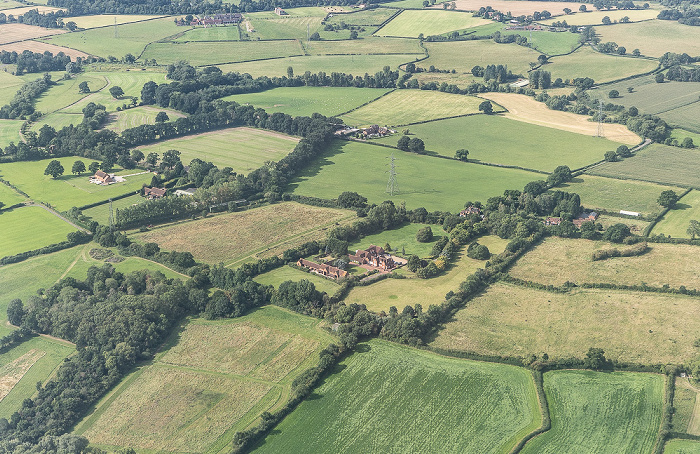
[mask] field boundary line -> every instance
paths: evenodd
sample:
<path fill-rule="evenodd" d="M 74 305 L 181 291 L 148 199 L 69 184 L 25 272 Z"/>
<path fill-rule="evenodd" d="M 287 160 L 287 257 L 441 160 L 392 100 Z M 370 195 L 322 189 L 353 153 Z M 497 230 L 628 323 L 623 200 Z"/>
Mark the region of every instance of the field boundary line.
<path fill-rule="evenodd" d="M 57 279 L 56 283 L 60 282 L 72 269 L 76 264 L 81 257 L 85 258 L 84 254 L 87 247 L 87 244 L 76 256 L 76 257 L 73 261 L 67 268 L 61 276 Z"/>
<path fill-rule="evenodd" d="M 375 35 L 390 22 L 400 15 L 404 10 L 405 9 L 399 8 L 395 14 L 390 17 L 387 21 L 379 26 L 372 34 L 373 37 Z"/>
<path fill-rule="evenodd" d="M 336 115 L 333 116 L 338 117 L 345 115 L 346 115 L 360 108 L 368 105 L 397 90 L 397 88 L 394 88 L 383 94 L 371 100 L 366 102 L 359 106 L 353 108 L 345 112 L 340 113 Z"/>
<path fill-rule="evenodd" d="M 700 102 L 700 99 L 696 100 L 694 100 L 687 103 L 669 109 L 663 110 L 653 114 L 653 115 L 657 115 L 670 112 L 674 110 L 689 106 L 693 104 L 698 103 Z M 679 128 L 680 129 L 688 129 L 686 126 Z M 690 131 L 693 132 L 695 131 Z"/>
<path fill-rule="evenodd" d="M 50 208 L 45 205 L 38 203 L 32 203 L 25 206 L 35 206 L 40 207 L 72 226 L 77 229 L 84 232 L 89 233 L 93 233 L 88 230 L 84 228 L 79 226 L 66 218 L 56 211 Z"/>
<path fill-rule="evenodd" d="M 116 25 L 126 25 L 134 23 L 139 23 L 162 19 L 169 17 L 175 17 L 168 15 L 161 15 L 161 16 L 144 19 L 137 20 L 135 21 L 118 24 Z M 105 28 L 114 27 L 114 24 L 110 24 L 106 25 L 94 27 L 86 28 L 79 29 L 82 31 L 98 29 Z M 109 16 L 115 16 L 115 14 L 103 14 Z M 116 14 L 117 16 L 120 14 Z"/>

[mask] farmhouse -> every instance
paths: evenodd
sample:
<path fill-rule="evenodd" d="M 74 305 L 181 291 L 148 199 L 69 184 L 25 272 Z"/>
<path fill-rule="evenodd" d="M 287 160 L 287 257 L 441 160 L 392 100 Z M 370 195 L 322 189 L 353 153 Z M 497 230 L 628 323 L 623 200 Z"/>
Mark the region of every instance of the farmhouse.
<path fill-rule="evenodd" d="M 593 222 L 597 219 L 598 215 L 599 214 L 595 212 L 585 213 L 585 212 L 580 214 L 577 218 L 572 221 L 574 225 L 578 228 L 580 228 L 583 223 L 586 222 Z"/>
<path fill-rule="evenodd" d="M 148 187 L 144 187 L 144 197 L 145 197 L 150 200 L 163 198 L 165 196 L 166 190 L 165 188 L 158 188 L 154 187 L 150 188 Z"/>
<path fill-rule="evenodd" d="M 381 127 L 377 125 L 372 125 L 367 128 L 362 129 L 362 134 L 366 137 L 382 137 L 386 135 L 391 131 L 385 127 Z"/>
<path fill-rule="evenodd" d="M 115 182 L 114 176 L 106 173 L 101 170 L 97 170 L 97 172 L 92 176 L 90 180 L 94 183 L 103 185 L 107 185 Z"/>
<path fill-rule="evenodd" d="M 280 16 L 289 14 L 286 11 L 279 7 L 275 7 L 275 11 L 274 9 L 275 14 L 279 15 Z"/>
<path fill-rule="evenodd" d="M 460 211 L 459 216 L 462 217 L 466 217 L 473 214 L 479 215 L 481 214 L 481 210 L 477 207 L 470 205 L 470 206 Z"/>
<path fill-rule="evenodd" d="M 356 254 L 347 256 L 351 262 L 361 265 L 367 265 L 387 271 L 396 268 L 397 264 L 391 255 L 386 253 L 384 249 L 376 245 L 372 245 L 366 250 L 356 250 Z"/>
<path fill-rule="evenodd" d="M 228 13 L 226 14 L 216 14 L 212 16 L 208 16 L 196 17 L 191 21 L 189 25 L 196 26 L 203 26 L 205 27 L 210 26 L 235 25 L 241 22 L 243 18 L 240 13 Z"/>
<path fill-rule="evenodd" d="M 348 272 L 333 266 L 325 264 L 319 264 L 303 259 L 298 259 L 297 266 L 304 268 L 308 268 L 310 271 L 320 275 L 334 279 L 342 278 L 347 276 Z"/>

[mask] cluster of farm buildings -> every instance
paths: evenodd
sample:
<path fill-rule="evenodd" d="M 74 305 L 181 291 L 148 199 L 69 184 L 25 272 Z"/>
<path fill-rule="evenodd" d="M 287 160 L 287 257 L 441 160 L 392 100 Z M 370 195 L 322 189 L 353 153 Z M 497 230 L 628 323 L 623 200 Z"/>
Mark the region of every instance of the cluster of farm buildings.
<path fill-rule="evenodd" d="M 585 222 L 594 222 L 598 217 L 598 212 L 591 212 L 587 213 L 583 212 L 579 216 L 572 220 L 572 222 L 577 228 L 581 228 L 582 224 Z M 548 217 L 544 220 L 544 224 L 550 226 L 556 226 L 560 225 L 562 221 L 562 217 Z"/>
<path fill-rule="evenodd" d="M 355 136 L 359 136 L 366 139 L 371 138 L 375 138 L 384 137 L 390 134 L 396 133 L 396 131 L 383 126 L 375 125 L 371 125 L 365 128 L 358 128 L 346 127 L 342 129 L 337 130 L 334 134 L 339 137 Z"/>
<path fill-rule="evenodd" d="M 182 18 L 175 21 L 176 25 L 181 26 L 201 26 L 205 27 L 212 26 L 217 26 L 236 25 L 243 21 L 243 16 L 239 13 L 227 13 L 225 14 L 215 14 L 211 16 L 206 15 L 198 16 L 194 16 L 190 22 Z"/>
<path fill-rule="evenodd" d="M 402 258 L 391 255 L 380 246 L 372 245 L 365 250 L 356 250 L 354 254 L 349 254 L 348 257 L 349 262 L 371 271 L 378 271 L 381 273 L 389 273 L 395 269 L 406 264 L 406 260 Z M 316 274 L 336 280 L 347 277 L 348 272 L 328 263 L 317 263 L 303 259 L 299 259 L 296 264 L 298 267 L 307 269 Z"/>

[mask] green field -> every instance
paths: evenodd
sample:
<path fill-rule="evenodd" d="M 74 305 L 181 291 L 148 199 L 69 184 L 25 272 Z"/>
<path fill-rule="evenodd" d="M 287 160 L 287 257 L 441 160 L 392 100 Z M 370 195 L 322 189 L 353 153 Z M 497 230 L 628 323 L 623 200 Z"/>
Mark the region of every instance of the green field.
<path fill-rule="evenodd" d="M 134 271 L 149 270 L 153 272 L 159 272 L 163 274 L 168 278 L 179 279 L 185 281 L 189 278 L 188 276 L 177 272 L 159 263 L 138 257 L 125 257 L 123 261 L 110 264 L 119 272 L 126 274 L 130 273 Z M 84 280 L 87 274 L 88 269 L 92 266 L 102 267 L 105 262 L 94 259 L 88 253 L 90 249 L 100 247 L 95 243 L 90 243 L 77 258 L 66 273 L 66 277 L 72 277 L 79 280 Z M 118 255 L 117 249 L 113 249 L 114 255 Z"/>
<path fill-rule="evenodd" d="M 64 175 L 56 179 L 43 173 L 50 160 L 15 162 L 0 165 L 0 177 L 12 183 L 26 193 L 34 200 L 49 203 L 57 210 L 64 211 L 74 206 L 81 206 L 101 201 L 119 195 L 140 190 L 143 184 L 149 184 L 153 174 L 147 173 L 125 177 L 127 181 L 106 186 L 93 184 L 88 181 L 90 175 L 85 173 L 77 177 L 69 172 L 75 160 L 82 160 L 87 167 L 94 160 L 78 157 L 58 158 L 65 170 Z M 115 174 L 125 176 L 142 172 L 138 170 L 120 170 L 115 167 Z"/>
<path fill-rule="evenodd" d="M 680 295 L 610 290 L 576 289 L 564 294 L 506 284 L 496 283 L 468 303 L 439 333 L 431 345 L 442 348 L 488 355 L 519 356 L 548 354 L 550 358 L 584 357 L 590 347 L 604 348 L 606 358 L 642 364 L 679 364 L 697 356 L 697 348 L 693 346 L 700 328 L 700 322 L 694 314 L 700 309 L 700 299 Z"/>
<path fill-rule="evenodd" d="M 298 40 L 280 40 L 276 41 L 254 42 L 250 41 L 234 42 L 188 42 L 184 43 L 166 42 L 157 42 L 149 45 L 140 58 L 144 59 L 154 59 L 161 64 L 168 64 L 183 60 L 194 66 L 202 66 L 258 60 L 299 55 L 305 54 Z"/>
<path fill-rule="evenodd" d="M 442 70 L 455 70 L 462 73 L 468 73 L 476 65 L 483 66 L 501 64 L 506 65 L 513 73 L 527 76 L 527 72 L 530 68 L 529 62 L 537 62 L 537 58 L 540 53 L 532 49 L 514 44 L 498 44 L 491 40 L 476 40 L 472 41 L 434 42 L 425 43 L 430 57 L 415 65 L 427 70 L 431 65 Z"/>
<path fill-rule="evenodd" d="M 675 208 L 668 212 L 655 226 L 652 231 L 653 234 L 662 234 L 669 235 L 676 238 L 689 238 L 687 231 L 691 220 L 695 220 L 700 221 L 700 191 L 694 190 L 685 196 L 677 203 Z"/>
<path fill-rule="evenodd" d="M 82 114 L 82 109 L 90 102 L 104 105 L 108 112 L 113 112 L 119 107 L 126 103 L 128 105 L 131 101 L 129 97 L 136 97 L 140 99 L 141 90 L 146 82 L 153 81 L 159 84 L 166 83 L 166 74 L 162 72 L 148 71 L 98 72 L 89 73 L 91 76 L 104 78 L 108 83 L 100 91 L 96 92 L 97 87 L 91 87 L 93 93 L 61 111 L 66 112 Z M 109 89 L 114 86 L 118 86 L 122 88 L 125 93 L 121 99 L 116 99 L 109 93 Z"/>
<path fill-rule="evenodd" d="M 249 13 L 245 15 L 246 18 L 255 19 L 291 19 L 301 17 L 318 17 L 322 18 L 326 16 L 327 13 L 326 8 L 318 7 L 298 7 L 296 8 L 286 8 L 284 9 L 287 15 L 283 16 L 279 16 L 272 10 Z M 342 6 L 337 8 L 343 8 Z"/>
<path fill-rule="evenodd" d="M 272 40 L 295 39 L 307 39 L 307 29 L 310 34 L 317 32 L 321 33 L 323 28 L 321 24 L 323 17 L 316 16 L 294 17 L 281 17 L 277 16 L 273 19 L 265 18 L 256 18 L 251 15 L 247 15 L 254 30 L 248 33 L 251 39 Z M 246 26 L 241 26 L 242 31 L 246 30 Z"/>
<path fill-rule="evenodd" d="M 671 137 L 673 140 L 677 140 L 680 145 L 684 139 L 688 137 L 692 139 L 695 146 L 697 147 L 700 142 L 700 134 L 692 132 L 679 128 L 674 128 L 671 133 Z"/>
<path fill-rule="evenodd" d="M 673 403 L 674 411 L 672 419 L 672 427 L 674 432 L 685 433 L 694 433 L 694 431 L 690 431 L 690 424 L 694 417 L 697 396 L 698 392 L 691 384 L 689 378 L 675 377 L 675 387 Z"/>
<path fill-rule="evenodd" d="M 528 42 L 532 43 L 532 48 L 547 55 L 557 55 L 564 54 L 569 52 L 578 45 L 578 34 L 557 32 L 541 31 L 533 32 L 531 36 L 528 30 L 507 30 L 503 23 L 492 22 L 485 25 L 481 25 L 469 30 L 473 31 L 475 36 L 488 36 L 497 31 L 504 35 L 519 35 L 528 39 Z"/>
<path fill-rule="evenodd" d="M 397 10 L 385 8 L 373 8 L 375 9 L 362 10 L 346 14 L 333 14 L 325 23 L 337 24 L 344 23 L 349 25 L 370 26 L 376 26 L 380 25 L 396 13 Z"/>
<path fill-rule="evenodd" d="M 478 17 L 474 17 L 468 13 L 449 11 L 425 11 L 407 10 L 404 11 L 375 33 L 380 36 L 409 37 L 415 38 L 422 34 L 425 36 L 438 35 L 457 30 L 461 30 L 477 26 L 488 22 Z"/>
<path fill-rule="evenodd" d="M 0 73 L 0 105 L 4 105 L 9 103 L 13 98 L 15 94 L 24 83 L 22 79 L 13 75 L 9 72 L 2 70 Z"/>
<path fill-rule="evenodd" d="M 665 445 L 663 453 L 666 454 L 700 454 L 700 441 L 688 440 L 677 439 L 673 439 L 668 441 Z"/>
<path fill-rule="evenodd" d="M 181 27 L 176 26 L 172 18 L 167 18 L 118 26 L 118 34 L 116 38 L 113 27 L 105 27 L 78 32 L 68 33 L 43 39 L 43 41 L 53 44 L 77 49 L 90 54 L 105 57 L 110 55 L 120 58 L 129 53 L 138 57 L 149 43 L 154 42 L 183 31 Z"/>
<path fill-rule="evenodd" d="M 421 124 L 412 125 L 408 128 L 412 137 L 420 137 L 425 143 L 426 149 L 446 157 L 453 157 L 457 149 L 464 148 L 469 150 L 469 159 L 474 161 L 516 166 L 550 172 L 558 165 L 568 165 L 572 170 L 600 161 L 606 151 L 615 149 L 620 145 L 614 142 L 593 137 L 512 120 L 501 116 L 483 115 L 465 117 L 443 120 Z M 376 141 L 395 146 L 401 135 L 396 134 Z"/>
<path fill-rule="evenodd" d="M 659 116 L 670 124 L 684 127 L 692 130 L 697 133 L 700 133 L 700 102 L 697 102 L 666 112 L 659 114 Z"/>
<path fill-rule="evenodd" d="M 97 410 L 77 426 L 77 432 L 89 438 L 96 445 L 106 447 L 130 446 L 140 450 L 195 452 L 219 451 L 228 448 L 235 432 L 255 422 L 263 411 L 273 411 L 286 401 L 293 379 L 306 369 L 318 363 L 318 352 L 333 341 L 333 337 L 319 328 L 319 320 L 291 313 L 269 305 L 240 318 L 219 321 L 191 320 L 178 334 L 173 336 L 164 351 L 157 355 L 154 364 L 143 367 L 123 380 L 113 393 L 98 403 Z"/>
<path fill-rule="evenodd" d="M 429 257 L 434 243 L 445 233 L 439 225 L 431 225 L 434 237 L 432 241 L 425 243 L 416 242 L 416 233 L 427 225 L 422 224 L 412 223 L 393 229 L 384 231 L 380 233 L 366 236 L 349 244 L 348 249 L 352 253 L 358 249 L 364 249 L 373 244 L 383 247 L 388 243 L 394 251 L 400 255 L 403 247 L 406 255 L 417 255 L 420 257 Z"/>
<path fill-rule="evenodd" d="M 424 121 L 461 115 L 478 113 L 478 105 L 484 100 L 478 97 L 453 94 L 436 91 L 410 90 L 396 90 L 369 104 L 342 116 L 346 124 L 353 125 L 364 125 L 375 124 L 399 126 Z"/>
<path fill-rule="evenodd" d="M 388 92 L 388 89 L 363 89 L 351 87 L 282 87 L 262 92 L 234 95 L 222 98 L 227 101 L 234 101 L 240 104 L 250 104 L 256 107 L 265 109 L 268 114 L 276 112 L 283 112 L 292 116 L 310 116 L 314 113 L 319 113 L 325 116 L 334 116 L 348 111 L 373 100 Z"/>
<path fill-rule="evenodd" d="M 433 304 L 439 304 L 444 301 L 446 292 L 456 291 L 464 280 L 478 269 L 483 268 L 486 262 L 467 257 L 464 249 L 457 256 L 453 263 L 442 275 L 426 280 L 417 278 L 401 279 L 386 279 L 370 285 L 354 287 L 344 301 L 347 303 L 365 304 L 369 310 L 377 312 L 383 311 L 388 313 L 391 306 L 395 306 L 400 312 L 406 305 L 415 306 L 418 302 L 424 309 Z M 508 241 L 495 236 L 487 236 L 478 239 L 479 243 L 487 246 L 493 255 L 503 252 Z M 370 243 L 362 243 L 367 247 Z"/>
<path fill-rule="evenodd" d="M 270 131 L 241 127 L 220 130 L 168 140 L 145 146 L 140 148 L 145 156 L 154 151 L 161 157 L 166 150 L 175 149 L 181 152 L 181 161 L 186 165 L 196 158 L 211 162 L 220 167 L 232 167 L 236 173 L 246 174 L 258 168 L 268 161 L 278 161 L 292 151 L 298 140 L 294 137 Z"/>
<path fill-rule="evenodd" d="M 172 39 L 173 42 L 207 41 L 238 41 L 240 37 L 239 29 L 238 26 L 225 26 L 223 27 L 194 28 L 188 30 L 176 38 Z"/>
<path fill-rule="evenodd" d="M 83 214 L 104 225 L 109 225 L 109 203 L 105 203 L 85 210 L 83 210 Z M 112 205 L 114 211 L 142 202 L 146 199 L 138 193 L 131 196 L 113 201 Z"/>
<path fill-rule="evenodd" d="M 543 24 L 548 25 L 558 21 L 565 21 L 570 25 L 576 25 L 580 26 L 591 25 L 601 25 L 603 17 L 607 17 L 614 22 L 619 22 L 620 19 L 626 16 L 631 22 L 635 22 L 654 19 L 658 16 L 658 11 L 653 9 L 641 9 L 639 10 L 614 10 L 579 12 L 571 15 L 559 16 L 538 22 Z"/>
<path fill-rule="evenodd" d="M 89 87 L 93 92 L 106 86 L 107 82 L 103 76 L 90 73 L 82 73 L 68 80 L 51 79 L 58 83 L 50 88 L 37 98 L 35 105 L 36 110 L 46 114 L 61 109 L 82 99 L 89 95 L 79 92 L 78 86 L 84 81 L 88 83 Z M 41 119 L 35 123 L 43 124 Z"/>
<path fill-rule="evenodd" d="M 11 142 L 18 144 L 21 140 L 20 132 L 20 128 L 24 121 L 22 120 L 0 120 L 0 147 L 4 147 Z"/>
<path fill-rule="evenodd" d="M 4 203 L 4 207 L 5 209 L 15 204 L 20 203 L 26 200 L 26 197 L 20 194 L 10 187 L 5 184 L 0 183 L 0 202 Z"/>
<path fill-rule="evenodd" d="M 35 133 L 39 133 L 39 131 L 45 124 L 53 128 L 57 131 L 63 128 L 72 125 L 77 125 L 81 123 L 83 119 L 83 115 L 78 113 L 68 113 L 61 111 L 57 111 L 44 116 L 37 122 L 32 124 L 29 129 Z"/>
<path fill-rule="evenodd" d="M 155 124 L 155 119 L 159 112 L 163 111 L 167 113 L 171 122 L 185 115 L 173 110 L 147 106 L 141 106 L 130 109 L 110 114 L 103 127 L 114 131 L 120 133 L 127 129 L 133 128 L 143 124 Z"/>
<path fill-rule="evenodd" d="M 691 150 L 657 144 L 653 144 L 638 152 L 634 157 L 617 162 L 604 163 L 590 170 L 591 174 L 616 178 L 633 179 L 671 185 L 700 188 L 700 153 L 697 149 Z"/>
<path fill-rule="evenodd" d="M 276 288 L 283 282 L 288 281 L 292 281 L 296 282 L 305 279 L 313 283 L 317 290 L 333 295 L 340 287 L 336 282 L 313 273 L 308 273 L 288 266 L 284 266 L 256 276 L 254 280 L 259 283 L 265 285 L 270 285 Z"/>
<path fill-rule="evenodd" d="M 582 77 L 589 77 L 600 83 L 619 79 L 651 71 L 658 67 L 658 62 L 639 58 L 608 55 L 597 52 L 588 47 L 582 47 L 572 54 L 552 58 L 549 64 L 544 65 L 542 69 L 550 71 L 553 78 L 561 78 L 566 81 Z"/>
<path fill-rule="evenodd" d="M 417 54 L 424 55 L 424 51 L 419 45 L 418 41 L 414 39 L 404 39 L 377 37 L 368 37 L 356 40 L 332 41 L 314 41 L 304 42 L 304 46 L 311 55 L 328 55 L 351 54 L 360 55 L 364 54 L 371 55 L 400 54 Z"/>
<path fill-rule="evenodd" d="M 633 453 L 651 452 L 658 432 L 662 414 L 664 381 L 661 375 L 616 372 L 606 373 L 587 371 L 553 371 L 545 374 L 544 383 L 553 427 L 547 432 L 536 437 L 525 445 L 522 453 Z"/>
<path fill-rule="evenodd" d="M 21 207 L 0 213 L 0 229 L 3 233 L 0 239 L 0 257 L 12 255 L 40 248 L 47 245 L 61 242 L 66 240 L 66 235 L 77 229 L 40 207 Z"/>
<path fill-rule="evenodd" d="M 314 397 L 303 402 L 253 451 L 257 453 L 302 452 L 327 453 L 358 453 L 377 452 L 506 453 L 525 435 L 540 425 L 540 415 L 531 375 L 524 369 L 511 366 L 447 358 L 383 341 L 373 340 L 361 346 L 360 350 L 341 362 L 342 372 L 331 374 L 314 393 Z"/>
<path fill-rule="evenodd" d="M 70 20 L 74 21 L 78 27 L 84 29 L 113 26 L 115 22 L 119 25 L 135 22 L 144 21 L 163 17 L 164 16 L 142 15 L 119 15 L 105 14 L 102 15 L 73 16 Z"/>
<path fill-rule="evenodd" d="M 541 178 L 541 175 L 525 171 L 472 164 L 426 156 L 361 143 L 337 141 L 327 152 L 313 162 L 291 183 L 290 188 L 299 195 L 334 198 L 347 187 L 368 198 L 371 203 L 379 203 L 385 200 L 392 200 L 397 204 L 405 200 L 409 209 L 423 206 L 430 211 L 435 210 L 459 211 L 466 201 L 486 201 L 489 197 L 500 195 L 507 189 L 521 189 L 529 182 Z M 398 175 L 397 180 L 400 192 L 391 196 L 386 192 L 388 163 L 391 153 L 395 155 Z"/>
<path fill-rule="evenodd" d="M 640 50 L 641 54 L 654 57 L 661 57 L 665 52 L 686 53 L 693 55 L 700 55 L 700 30 L 674 21 L 664 20 L 653 20 L 639 23 L 625 24 L 619 24 L 612 26 L 599 27 L 595 30 L 601 37 L 602 42 L 614 42 L 630 51 L 637 48 Z"/>

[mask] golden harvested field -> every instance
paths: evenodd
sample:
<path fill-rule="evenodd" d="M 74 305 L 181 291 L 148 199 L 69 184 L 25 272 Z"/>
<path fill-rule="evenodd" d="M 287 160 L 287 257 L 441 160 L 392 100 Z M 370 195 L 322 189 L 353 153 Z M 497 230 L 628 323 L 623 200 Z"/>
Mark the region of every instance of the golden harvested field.
<path fill-rule="evenodd" d="M 86 29 L 114 25 L 116 17 L 116 22 L 118 25 L 123 24 L 142 21 L 164 17 L 166 16 L 140 15 L 114 15 L 107 14 L 103 15 L 99 15 L 77 16 L 71 17 L 70 20 L 75 22 L 79 28 Z"/>
<path fill-rule="evenodd" d="M 0 25 L 0 44 L 3 44 L 22 41 L 40 37 L 59 34 L 67 32 L 67 30 L 59 29 L 47 29 L 36 26 L 14 23 L 10 24 L 4 24 Z"/>
<path fill-rule="evenodd" d="M 2 9 L 0 13 L 7 15 L 12 15 L 16 18 L 21 15 L 23 15 L 28 11 L 36 9 L 39 13 L 43 13 L 63 10 L 60 8 L 52 7 L 48 6 L 39 5 L 33 6 L 14 8 Z"/>
<path fill-rule="evenodd" d="M 482 7 L 486 7 L 490 6 L 495 10 L 506 12 L 510 12 L 515 17 L 522 15 L 531 15 L 533 12 L 546 10 L 555 15 L 563 14 L 563 9 L 567 7 L 573 11 L 577 11 L 582 3 L 566 2 L 532 1 L 487 0 L 455 0 L 457 10 L 470 11 L 477 11 Z M 430 8 L 437 9 L 442 9 L 442 4 L 436 4 Z M 588 10 L 594 10 L 593 5 L 586 3 Z"/>
<path fill-rule="evenodd" d="M 622 249 L 629 247 L 625 245 L 616 245 L 602 241 L 595 241 L 580 239 L 552 238 L 547 239 L 517 261 L 509 273 L 515 277 L 544 284 L 561 285 L 568 281 L 576 283 L 609 283 L 629 285 L 639 285 L 643 283 L 659 287 L 667 284 L 676 289 L 682 285 L 689 289 L 700 289 L 700 262 L 697 258 L 700 253 L 700 247 L 687 245 L 659 244 L 649 243 L 651 250 L 643 255 L 635 257 L 617 257 L 599 261 L 592 261 L 591 257 L 594 250 L 615 248 Z"/>
<path fill-rule="evenodd" d="M 489 99 L 497 103 L 507 109 L 509 113 L 503 114 L 508 118 L 529 123 L 535 124 L 591 136 L 596 136 L 597 123 L 588 121 L 590 117 L 567 112 L 551 110 L 543 103 L 537 102 L 532 98 L 525 95 L 508 93 L 499 93 L 494 92 L 480 94 L 481 97 Z M 629 130 L 626 126 L 617 124 L 605 124 L 605 137 L 610 140 L 630 145 L 635 145 L 641 142 L 641 138 Z"/>
<path fill-rule="evenodd" d="M 659 14 L 658 10 L 652 9 L 630 10 L 612 10 L 590 11 L 583 13 L 578 11 L 578 7 L 574 8 L 570 8 L 576 13 L 562 17 L 552 18 L 548 20 L 540 21 L 540 23 L 547 25 L 552 24 L 553 22 L 565 20 L 570 25 L 576 25 L 580 26 L 589 25 L 597 25 L 602 24 L 603 17 L 609 17 L 611 21 L 616 22 L 626 16 L 632 22 L 636 22 L 646 20 L 655 19 Z"/>
<path fill-rule="evenodd" d="M 236 213 L 225 214 L 201 220 L 184 222 L 173 226 L 161 228 L 145 233 L 136 235 L 137 239 L 144 242 L 157 242 L 163 249 L 191 252 L 197 260 L 215 264 L 221 262 L 228 263 L 248 256 L 253 253 L 276 247 L 281 243 L 286 243 L 283 250 L 298 244 L 293 241 L 303 234 L 324 230 L 342 219 L 355 216 L 352 212 L 344 210 L 314 207 L 291 202 L 287 202 Z"/>
<path fill-rule="evenodd" d="M 45 352 L 33 349 L 15 360 L 5 365 L 0 368 L 0 402 L 4 399 L 32 366 L 41 358 L 45 355 Z"/>
<path fill-rule="evenodd" d="M 596 28 L 596 32 L 600 35 L 602 42 L 614 42 L 621 46 L 626 47 L 628 52 L 636 48 L 640 50 L 641 54 L 646 56 L 659 57 L 667 52 L 684 53 L 695 56 L 700 54 L 700 30 L 695 27 L 684 25 L 675 21 L 661 20 L 654 20 L 637 23 L 621 24 Z"/>
<path fill-rule="evenodd" d="M 32 40 L 26 40 L 24 41 L 0 45 L 0 51 L 4 50 L 10 52 L 15 51 L 19 53 L 23 52 L 25 50 L 29 50 L 36 53 L 43 53 L 47 50 L 56 56 L 60 51 L 69 56 L 74 60 L 78 57 L 84 58 L 89 55 L 81 51 L 69 48 Z"/>
<path fill-rule="evenodd" d="M 697 348 L 693 346 L 700 328 L 700 320 L 696 315 L 700 307 L 700 299 L 677 295 L 606 290 L 575 290 L 567 294 L 561 294 L 498 283 L 473 300 L 456 314 L 455 320 L 447 324 L 431 344 L 436 347 L 487 354 L 520 356 L 547 353 L 551 358 L 583 357 L 590 347 L 602 347 L 607 358 L 648 364 L 679 364 L 697 355 Z"/>

